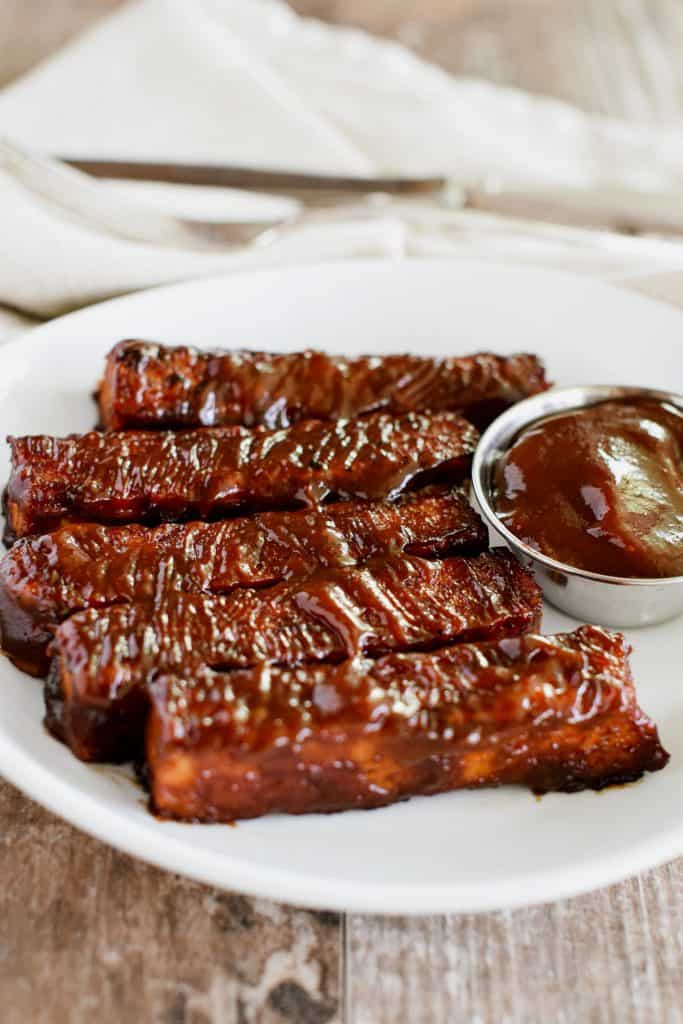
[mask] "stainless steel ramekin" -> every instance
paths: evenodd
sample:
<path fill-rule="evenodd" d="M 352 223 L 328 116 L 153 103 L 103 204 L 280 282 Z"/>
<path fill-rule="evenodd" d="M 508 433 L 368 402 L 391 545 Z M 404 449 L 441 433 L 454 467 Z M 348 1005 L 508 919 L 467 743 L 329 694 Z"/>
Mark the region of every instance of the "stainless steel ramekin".
<path fill-rule="evenodd" d="M 502 537 L 519 560 L 532 568 L 547 600 L 561 610 L 578 619 L 599 624 L 626 627 L 643 626 L 667 620 L 683 612 L 683 576 L 660 578 L 622 578 L 585 571 L 557 561 L 535 550 L 511 533 L 498 516 L 492 504 L 493 470 L 498 460 L 509 448 L 519 433 L 537 421 L 551 415 L 590 406 L 607 400 L 625 398 L 644 398 L 667 402 L 683 410 L 683 396 L 663 391 L 631 387 L 609 387 L 591 386 L 553 389 L 516 404 L 495 420 L 483 434 L 474 457 L 472 476 L 474 494 L 484 517 L 490 527 Z"/>

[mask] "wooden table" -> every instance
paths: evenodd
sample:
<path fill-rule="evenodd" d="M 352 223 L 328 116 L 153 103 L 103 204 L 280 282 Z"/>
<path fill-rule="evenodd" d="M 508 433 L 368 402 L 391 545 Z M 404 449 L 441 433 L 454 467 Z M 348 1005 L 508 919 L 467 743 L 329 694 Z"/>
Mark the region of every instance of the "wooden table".
<path fill-rule="evenodd" d="M 587 897 L 522 911 L 407 920 L 304 911 L 209 889 L 136 862 L 80 834 L 5 785 L 0 785 L 0 851 L 4 889 L 0 917 L 0 1017 L 4 1024 L 157 1024 L 460 1024 L 672 1023 L 683 1021 L 683 975 L 680 944 L 683 921 L 683 860 Z M 298 11 L 366 27 L 397 38 L 454 71 L 477 75 L 570 99 L 586 108 L 636 118 L 679 118 L 683 110 L 683 3 L 679 0 L 293 0 Z M 118 0 L 0 0 L 0 82 L 9 80 L 97 14 L 115 6 Z"/>

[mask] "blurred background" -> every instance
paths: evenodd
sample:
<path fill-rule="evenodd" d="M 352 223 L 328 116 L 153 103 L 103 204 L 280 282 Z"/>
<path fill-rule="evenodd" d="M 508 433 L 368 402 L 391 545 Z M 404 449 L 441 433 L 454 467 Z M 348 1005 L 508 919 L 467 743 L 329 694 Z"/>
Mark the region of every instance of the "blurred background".
<path fill-rule="evenodd" d="M 683 40 L 683 2 L 679 0 L 290 0 L 297 12 L 336 22 L 359 26 L 381 35 L 394 38 L 451 71 L 476 76 L 567 99 L 588 110 L 643 120 L 678 118 L 683 110 L 683 62 L 679 59 Z M 0 86 L 20 74 L 100 15 L 121 5 L 124 0 L 0 0 Z"/>

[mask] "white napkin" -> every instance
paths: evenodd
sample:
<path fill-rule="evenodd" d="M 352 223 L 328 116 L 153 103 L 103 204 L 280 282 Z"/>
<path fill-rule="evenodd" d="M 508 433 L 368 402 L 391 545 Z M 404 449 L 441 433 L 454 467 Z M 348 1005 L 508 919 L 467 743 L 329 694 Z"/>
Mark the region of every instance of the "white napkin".
<path fill-rule="evenodd" d="M 494 171 L 507 181 L 562 183 L 608 189 L 618 185 L 653 189 L 683 187 L 683 141 L 677 126 L 650 128 L 590 117 L 565 104 L 448 75 L 399 47 L 361 33 L 299 18 L 279 0 L 136 0 L 104 20 L 0 94 L 0 132 L 37 149 L 69 155 L 212 162 L 339 173 L 448 173 L 469 178 Z M 304 227 L 268 247 L 213 254 L 128 242 L 70 219 L 0 173 L 0 222 L 4 228 L 0 262 L 0 302 L 33 316 L 49 316 L 112 295 L 163 282 L 262 265 L 360 256 L 397 259 L 413 255 L 453 258 L 476 255 L 566 267 L 606 276 L 683 269 L 683 247 L 636 240 L 595 247 L 587 234 L 515 228 L 502 218 L 396 203 L 371 216 L 358 216 L 321 228 Z M 172 211 L 190 206 L 225 220 L 261 209 L 265 217 L 273 210 L 272 202 L 226 190 L 189 190 L 138 186 L 135 193 Z"/>

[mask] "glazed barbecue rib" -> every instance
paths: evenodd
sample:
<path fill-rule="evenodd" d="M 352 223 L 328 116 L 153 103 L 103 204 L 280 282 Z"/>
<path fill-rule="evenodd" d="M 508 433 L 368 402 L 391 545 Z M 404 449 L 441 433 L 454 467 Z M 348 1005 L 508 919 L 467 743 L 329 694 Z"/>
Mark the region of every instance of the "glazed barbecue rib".
<path fill-rule="evenodd" d="M 476 429 L 456 414 L 423 415 L 412 413 L 398 418 L 380 414 L 359 421 L 306 421 L 283 431 L 237 428 L 180 432 L 91 433 L 63 438 L 40 436 L 12 438 L 12 470 L 6 494 L 7 539 L 47 532 L 73 520 L 106 523 L 220 518 L 232 514 L 305 505 L 341 498 L 392 499 L 406 489 L 438 479 L 456 483 L 467 474 L 478 437 Z"/>
<path fill-rule="evenodd" d="M 229 821 L 275 812 L 303 813 L 377 807 L 418 794 L 430 795 L 453 789 L 520 783 L 537 792 L 594 789 L 633 780 L 664 767 L 668 760 L 654 725 L 637 705 L 623 636 L 586 625 L 570 635 L 530 636 L 493 643 L 469 644 L 425 654 L 392 654 L 375 661 L 359 658 L 336 665 L 312 666 L 294 670 L 263 665 L 223 674 L 200 668 L 194 675 L 164 676 L 151 685 L 152 705 L 147 734 L 147 755 L 153 810 L 161 816 L 190 821 Z"/>
<path fill-rule="evenodd" d="M 266 591 L 242 590 L 221 598 L 170 590 L 154 608 L 136 604 L 79 612 L 60 625 L 50 649 L 54 659 L 46 686 L 47 725 L 83 760 L 123 760 L 140 752 L 146 709 L 148 676 L 165 671 L 192 673 L 201 662 L 215 668 L 239 668 L 262 661 L 291 666 L 314 661 L 340 661 L 359 652 L 376 657 L 390 651 L 433 647 L 451 642 L 519 635 L 539 626 L 541 610 L 540 591 L 530 575 L 503 549 L 473 557 L 431 562 L 417 557 L 396 557 L 362 567 L 321 572 L 303 580 L 280 584 Z"/>
<path fill-rule="evenodd" d="M 479 426 L 489 422 L 504 408 L 549 386 L 539 360 L 533 355 L 496 356 L 488 353 L 440 359 L 401 355 L 370 356 L 346 359 L 311 350 L 286 355 L 246 351 L 201 351 L 187 347 L 171 347 L 131 339 L 120 343 L 109 353 L 99 397 L 101 422 L 105 429 L 214 427 L 236 424 L 282 427 L 307 418 L 324 419 L 351 418 L 378 410 L 392 412 L 462 410 Z"/>
<path fill-rule="evenodd" d="M 19 540 L 0 562 L 0 633 L 3 649 L 19 667 L 34 674 L 45 674 L 50 664 L 45 650 L 57 624 L 73 612 L 86 608 L 152 600 L 165 578 L 173 577 L 179 589 L 209 593 L 226 593 L 241 587 L 263 587 L 325 569 L 356 565 L 380 556 L 403 552 L 428 557 L 481 553 L 489 545 L 486 527 L 470 505 L 463 490 L 427 490 L 403 495 L 395 504 L 354 501 L 296 511 L 268 512 L 251 517 L 214 523 L 167 524 L 152 529 L 138 525 L 113 527 L 84 523 L 68 525 L 50 534 Z"/>

